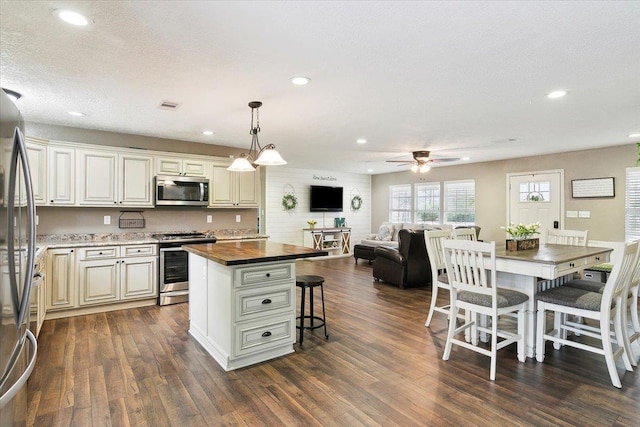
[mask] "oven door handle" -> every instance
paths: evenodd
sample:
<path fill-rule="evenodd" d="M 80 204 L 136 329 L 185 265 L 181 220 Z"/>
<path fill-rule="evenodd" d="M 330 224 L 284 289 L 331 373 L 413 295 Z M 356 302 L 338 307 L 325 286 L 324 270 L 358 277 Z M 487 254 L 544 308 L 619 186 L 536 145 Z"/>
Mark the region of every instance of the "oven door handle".
<path fill-rule="evenodd" d="M 160 252 L 178 251 L 184 251 L 181 246 L 179 247 L 161 248 L 160 247 Z"/>

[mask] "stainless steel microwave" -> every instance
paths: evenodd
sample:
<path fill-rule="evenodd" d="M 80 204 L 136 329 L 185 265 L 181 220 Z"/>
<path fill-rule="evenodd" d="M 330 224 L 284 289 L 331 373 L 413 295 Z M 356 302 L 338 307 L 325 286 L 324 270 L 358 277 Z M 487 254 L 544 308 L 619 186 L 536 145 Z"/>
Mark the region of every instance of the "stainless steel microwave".
<path fill-rule="evenodd" d="M 155 205 L 160 206 L 207 206 L 209 199 L 209 182 L 208 178 L 161 175 L 155 176 Z"/>

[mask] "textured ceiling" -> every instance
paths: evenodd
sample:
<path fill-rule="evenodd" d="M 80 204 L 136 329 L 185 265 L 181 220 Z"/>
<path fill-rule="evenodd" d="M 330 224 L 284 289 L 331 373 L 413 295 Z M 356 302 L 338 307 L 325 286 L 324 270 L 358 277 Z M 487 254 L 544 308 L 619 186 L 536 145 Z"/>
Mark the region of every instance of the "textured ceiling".
<path fill-rule="evenodd" d="M 24 94 L 17 103 L 27 121 L 145 135 L 249 148 L 250 100 L 261 100 L 261 144 L 274 143 L 292 167 L 375 174 L 403 170 L 386 159 L 409 159 L 412 150 L 429 149 L 437 156 L 470 156 L 473 162 L 634 143 L 627 135 L 640 130 L 640 2 L 347 2 L 101 1 L 0 1 L 0 85 Z M 52 15 L 53 8 L 69 7 L 90 17 L 92 25 L 81 28 L 67 25 Z M 297 88 L 289 79 L 299 74 L 313 79 L 309 85 Z M 560 87 L 570 92 L 559 100 L 545 99 L 545 94 Z M 178 110 L 168 112 L 157 107 L 164 100 L 180 103 Z M 65 112 L 80 111 L 87 115 L 76 119 Z M 201 135 L 204 128 L 215 131 L 213 138 Z M 367 138 L 368 144 L 357 145 L 357 138 Z"/>

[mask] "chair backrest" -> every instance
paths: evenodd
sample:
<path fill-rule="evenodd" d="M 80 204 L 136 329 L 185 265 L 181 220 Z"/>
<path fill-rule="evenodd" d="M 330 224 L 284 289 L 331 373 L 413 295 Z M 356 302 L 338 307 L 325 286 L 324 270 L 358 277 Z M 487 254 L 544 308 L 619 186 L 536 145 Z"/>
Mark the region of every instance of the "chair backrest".
<path fill-rule="evenodd" d="M 492 296 L 492 307 L 497 309 L 497 301 L 496 297 L 497 287 L 490 284 L 496 284 L 496 271 L 495 242 L 484 242 L 450 239 L 442 242 L 443 252 L 452 298 L 456 296 L 457 292 L 465 291 Z"/>
<path fill-rule="evenodd" d="M 632 290 L 640 286 L 640 240 L 635 241 L 638 245 L 638 250 L 636 256 L 634 265 L 632 271 L 630 280 L 629 289 Z"/>
<path fill-rule="evenodd" d="M 617 257 L 621 254 L 624 249 L 626 243 L 623 241 L 607 241 L 593 240 L 589 240 L 587 246 L 592 247 L 600 247 L 609 248 L 613 249 L 609 257 L 609 262 L 606 264 L 611 264 L 611 265 L 615 264 Z"/>
<path fill-rule="evenodd" d="M 557 244 L 579 246 L 588 246 L 588 230 L 567 230 L 551 229 L 547 229 L 545 235 L 545 243 L 550 244 Z"/>
<path fill-rule="evenodd" d="M 608 312 L 611 308 L 613 301 L 618 301 L 618 298 L 625 298 L 628 291 L 632 276 L 635 272 L 639 243 L 637 241 L 625 245 L 624 249 L 618 257 L 604 288 L 601 306 L 601 312 Z"/>
<path fill-rule="evenodd" d="M 477 236 L 476 229 L 474 228 L 457 228 L 453 230 L 452 234 L 452 238 L 455 239 L 460 239 L 477 241 Z"/>
<path fill-rule="evenodd" d="M 443 270 L 445 266 L 442 249 L 442 241 L 451 238 L 451 230 L 425 230 L 424 235 L 426 248 L 431 266 L 432 274 L 437 275 L 439 270 Z"/>

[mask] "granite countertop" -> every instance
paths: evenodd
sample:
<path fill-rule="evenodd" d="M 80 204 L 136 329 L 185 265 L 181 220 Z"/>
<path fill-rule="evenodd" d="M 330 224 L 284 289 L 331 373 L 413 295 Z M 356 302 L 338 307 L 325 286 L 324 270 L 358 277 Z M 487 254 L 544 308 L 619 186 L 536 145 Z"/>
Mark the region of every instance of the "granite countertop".
<path fill-rule="evenodd" d="M 103 246 L 158 243 L 160 241 L 151 235 L 166 233 L 175 233 L 171 232 L 154 231 L 156 232 L 109 233 L 95 234 L 91 233 L 71 234 L 42 235 L 38 236 L 36 245 L 39 249 L 46 248 L 61 248 L 91 246 Z M 219 241 L 234 241 L 252 239 L 266 239 L 270 236 L 257 234 L 254 230 L 217 230 L 213 231 L 208 230 L 200 232 L 207 237 L 215 237 Z"/>
<path fill-rule="evenodd" d="M 328 252 L 299 246 L 266 241 L 265 239 L 259 241 L 221 242 L 213 244 L 196 244 L 182 246 L 186 251 L 223 265 L 230 266 L 257 263 L 291 260 L 302 258 L 324 256 L 328 255 Z"/>

